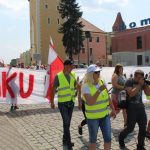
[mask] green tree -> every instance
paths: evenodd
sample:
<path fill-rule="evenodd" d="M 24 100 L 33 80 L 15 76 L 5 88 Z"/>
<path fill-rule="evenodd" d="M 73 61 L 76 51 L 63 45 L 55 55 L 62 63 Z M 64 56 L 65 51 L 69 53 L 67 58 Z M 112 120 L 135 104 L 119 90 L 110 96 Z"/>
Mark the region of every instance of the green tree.
<path fill-rule="evenodd" d="M 72 56 L 73 54 L 77 55 L 76 54 L 80 53 L 80 50 L 83 45 L 83 39 L 84 41 L 83 34 L 83 29 L 82 31 L 83 26 L 82 21 L 79 21 L 79 20 L 82 16 L 82 12 L 80 11 L 80 7 L 76 1 L 77 0 L 61 0 L 59 6 L 59 12 L 61 15 L 61 17 L 64 21 L 60 28 L 59 27 L 59 32 L 63 34 L 63 39 L 62 37 L 63 44 L 66 50 L 66 52 L 69 56 L 69 59 L 73 60 Z"/>

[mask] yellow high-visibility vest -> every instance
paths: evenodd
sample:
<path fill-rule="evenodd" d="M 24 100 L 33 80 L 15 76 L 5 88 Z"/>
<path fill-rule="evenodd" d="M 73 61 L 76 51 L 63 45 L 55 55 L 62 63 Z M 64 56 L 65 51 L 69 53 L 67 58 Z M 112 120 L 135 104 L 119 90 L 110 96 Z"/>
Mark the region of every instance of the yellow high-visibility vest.
<path fill-rule="evenodd" d="M 68 82 L 63 72 L 61 72 L 57 74 L 59 82 L 58 93 L 58 102 L 67 102 L 73 100 L 71 101 L 75 101 L 75 95 L 76 97 L 75 93 L 76 89 L 75 91 L 75 87 L 74 83 L 75 85 L 75 79 L 76 81 L 75 77 L 75 73 L 71 73 L 70 76 L 70 83 Z"/>
<path fill-rule="evenodd" d="M 85 112 L 87 119 L 97 119 L 102 118 L 109 114 L 108 106 L 109 104 L 109 95 L 107 91 L 108 90 L 103 90 L 98 97 L 95 103 L 96 104 L 90 105 L 89 106 L 85 100 L 85 111 Z M 87 85 L 89 88 L 91 96 L 93 96 L 97 91 L 96 87 L 93 85 L 94 86 L 89 86 Z M 99 85 L 102 86 L 104 82 L 103 81 L 99 81 Z M 85 99 L 83 95 L 83 97 L 84 101 Z"/>

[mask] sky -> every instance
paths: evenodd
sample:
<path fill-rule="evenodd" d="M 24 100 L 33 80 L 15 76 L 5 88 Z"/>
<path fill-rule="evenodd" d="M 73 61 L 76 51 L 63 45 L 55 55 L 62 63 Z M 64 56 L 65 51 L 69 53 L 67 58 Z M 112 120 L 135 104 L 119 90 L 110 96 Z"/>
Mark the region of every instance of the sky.
<path fill-rule="evenodd" d="M 29 50 L 30 46 L 30 33 L 29 10 L 29 4 L 28 0 L 0 0 L 0 60 L 4 60 L 6 64 L 10 63 L 11 59 L 16 58 L 18 58 L 22 52 Z M 101 29 L 107 32 L 111 32 L 112 26 L 116 18 L 117 13 L 121 11 L 122 17 L 127 27 L 128 29 L 129 27 L 129 23 L 134 22 L 136 22 L 138 28 L 139 26 L 140 28 L 140 20 L 150 18 L 149 8 L 150 4 L 150 0 L 76 0 L 79 4 L 81 7 L 82 12 L 83 10 L 83 18 L 84 18 Z"/>

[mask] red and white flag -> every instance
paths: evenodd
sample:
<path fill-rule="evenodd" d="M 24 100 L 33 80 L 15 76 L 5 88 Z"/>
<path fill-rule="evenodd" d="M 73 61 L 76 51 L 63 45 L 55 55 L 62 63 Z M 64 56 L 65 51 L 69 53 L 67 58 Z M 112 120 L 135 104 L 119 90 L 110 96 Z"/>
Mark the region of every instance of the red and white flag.
<path fill-rule="evenodd" d="M 51 98 L 52 87 L 54 79 L 58 72 L 62 71 L 64 67 L 63 62 L 59 57 L 54 49 L 54 45 L 51 36 L 50 38 L 49 49 L 48 64 L 49 65 L 47 71 L 46 79 L 45 88 L 45 96 L 48 100 L 49 99 L 50 102 Z"/>

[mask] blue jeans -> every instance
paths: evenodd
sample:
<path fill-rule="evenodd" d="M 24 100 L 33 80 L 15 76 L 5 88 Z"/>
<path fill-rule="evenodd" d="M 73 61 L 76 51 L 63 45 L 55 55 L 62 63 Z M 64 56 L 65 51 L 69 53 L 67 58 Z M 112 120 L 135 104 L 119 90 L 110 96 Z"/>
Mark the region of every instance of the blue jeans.
<path fill-rule="evenodd" d="M 92 144 L 96 143 L 97 139 L 97 135 L 99 127 L 101 128 L 102 133 L 104 140 L 104 142 L 108 143 L 111 142 L 111 128 L 110 119 L 109 115 L 105 116 L 104 118 L 96 119 L 87 119 L 88 128 L 89 132 L 89 142 Z"/>
<path fill-rule="evenodd" d="M 63 143 L 68 143 L 68 145 L 71 141 L 70 130 L 70 126 L 72 115 L 73 110 L 74 106 L 74 102 L 70 101 L 68 102 L 58 103 L 58 107 L 60 111 L 63 121 Z"/>

